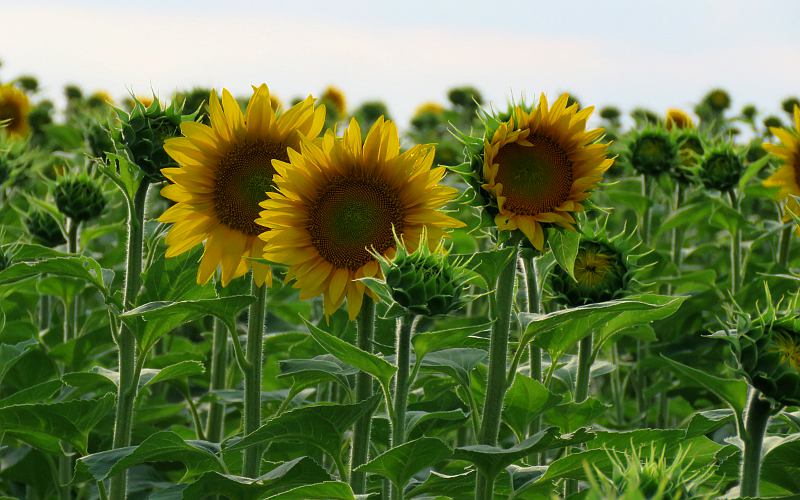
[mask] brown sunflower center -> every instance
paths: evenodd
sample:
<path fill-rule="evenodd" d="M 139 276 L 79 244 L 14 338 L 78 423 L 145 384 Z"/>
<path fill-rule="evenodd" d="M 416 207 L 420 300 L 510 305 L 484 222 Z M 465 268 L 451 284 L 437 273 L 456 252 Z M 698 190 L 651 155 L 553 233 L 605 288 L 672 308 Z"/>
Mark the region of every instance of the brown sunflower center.
<path fill-rule="evenodd" d="M 396 190 L 375 179 L 343 177 L 335 180 L 320 191 L 310 211 L 307 228 L 314 246 L 322 257 L 334 266 L 355 271 L 373 259 L 368 249 L 383 253 L 395 245 L 392 227 L 400 234 L 403 230 L 404 218 L 403 206 Z"/>
<path fill-rule="evenodd" d="M 793 166 L 794 170 L 795 180 L 798 186 L 800 186 L 800 145 L 798 145 L 798 149 L 795 153 L 795 156 Z"/>
<path fill-rule="evenodd" d="M 7 100 L 0 100 L 0 126 L 8 127 L 11 130 L 15 130 L 21 118 L 21 111 L 19 107 L 15 102 Z"/>
<path fill-rule="evenodd" d="M 507 144 L 500 149 L 495 160 L 499 167 L 495 182 L 503 184 L 502 193 L 506 198 L 504 208 L 519 215 L 534 215 L 551 211 L 569 198 L 573 179 L 572 162 L 567 154 L 559 144 L 546 136 L 532 136 L 527 139 L 533 146 L 526 146 L 516 143 Z"/>
<path fill-rule="evenodd" d="M 259 203 L 267 198 L 266 192 L 274 189 L 273 177 L 275 171 L 270 162 L 274 159 L 289 161 L 285 145 L 264 141 L 255 141 L 236 145 L 220 159 L 217 169 L 214 191 L 214 207 L 216 215 L 222 223 L 247 235 L 257 235 L 265 230 L 255 223 L 261 209 Z"/>

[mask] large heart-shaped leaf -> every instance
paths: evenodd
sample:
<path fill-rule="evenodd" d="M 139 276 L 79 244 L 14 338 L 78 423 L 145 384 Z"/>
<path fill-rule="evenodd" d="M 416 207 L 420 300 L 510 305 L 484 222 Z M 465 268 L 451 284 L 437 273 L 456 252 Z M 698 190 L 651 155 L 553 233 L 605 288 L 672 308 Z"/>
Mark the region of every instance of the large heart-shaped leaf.
<path fill-rule="evenodd" d="M 425 468 L 433 466 L 452 455 L 452 450 L 439 439 L 427 437 L 422 437 L 390 449 L 379 455 L 365 464 L 359 466 L 357 470 L 376 474 L 388 479 L 398 488 L 402 489 L 415 473 Z"/>
<path fill-rule="evenodd" d="M 525 375 L 517 374 L 512 384 L 506 392 L 502 415 L 503 420 L 514 432 L 519 440 L 523 440 L 531 422 L 545 411 L 559 403 L 562 397 L 551 392 L 541 383 Z"/>

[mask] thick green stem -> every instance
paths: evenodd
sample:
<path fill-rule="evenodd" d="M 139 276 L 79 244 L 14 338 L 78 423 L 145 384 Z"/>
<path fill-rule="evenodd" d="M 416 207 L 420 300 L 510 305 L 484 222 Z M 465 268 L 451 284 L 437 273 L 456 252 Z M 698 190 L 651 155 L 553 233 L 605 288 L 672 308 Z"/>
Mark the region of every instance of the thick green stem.
<path fill-rule="evenodd" d="M 254 280 L 250 292 L 256 297 L 256 301 L 250 306 L 248 313 L 248 329 L 245 354 L 247 363 L 247 368 L 244 374 L 244 407 L 243 424 L 244 434 L 248 435 L 259 428 L 261 417 L 261 392 L 263 361 L 263 345 L 265 326 L 267 297 L 265 285 L 259 286 Z M 258 446 L 252 446 L 244 450 L 243 473 L 244 477 L 255 478 L 259 473 L 259 465 L 262 448 Z"/>
<path fill-rule="evenodd" d="M 363 494 L 366 490 L 366 473 L 354 470 L 368 461 L 372 415 L 369 411 L 354 423 L 350 462 L 350 486 L 356 494 Z M 362 350 L 371 353 L 373 349 L 373 340 L 375 324 L 375 305 L 371 297 L 365 296 L 357 322 L 357 346 Z M 361 403 L 373 395 L 373 382 L 371 376 L 364 372 L 359 372 L 356 376 L 356 390 L 355 399 Z"/>
<path fill-rule="evenodd" d="M 579 344 L 578 357 L 578 363 L 574 401 L 578 403 L 585 401 L 588 397 L 590 381 L 590 374 L 592 361 L 593 335 L 590 334 L 582 339 Z"/>
<path fill-rule="evenodd" d="M 392 432 L 392 448 L 405 443 L 405 419 L 409 388 L 410 353 L 411 339 L 414 323 L 417 319 L 410 314 L 397 319 L 397 330 L 396 349 L 397 371 L 395 378 L 394 393 L 394 408 L 395 420 Z"/>
<path fill-rule="evenodd" d="M 651 234 L 651 207 L 653 195 L 653 183 L 646 175 L 642 175 L 642 194 L 647 204 L 644 212 L 641 217 L 640 228 L 640 235 L 645 246 L 650 246 Z"/>
<path fill-rule="evenodd" d="M 781 231 L 778 252 L 778 261 L 782 268 L 787 268 L 789 264 L 789 259 L 791 243 L 795 227 L 792 225 L 788 225 Z"/>
<path fill-rule="evenodd" d="M 40 331 L 44 331 L 48 330 L 50 326 L 51 312 L 51 300 L 50 296 L 46 295 L 40 295 L 39 300 L 39 314 L 38 323 Z"/>
<path fill-rule="evenodd" d="M 647 406 L 644 393 L 646 384 L 646 379 L 642 364 L 647 355 L 645 342 L 637 339 L 636 344 L 636 359 L 637 361 L 635 369 L 635 387 L 637 403 L 637 410 L 641 418 L 646 418 Z"/>
<path fill-rule="evenodd" d="M 490 340 L 490 346 L 487 385 L 482 420 L 478 438 L 480 444 L 496 445 L 500 427 L 501 412 L 504 398 L 507 387 L 507 354 L 512 310 L 514 299 L 514 289 L 517 266 L 518 245 L 498 278 L 495 288 L 495 299 L 493 303 L 493 322 Z M 494 481 L 479 473 L 476 484 L 476 499 L 492 499 Z"/>
<path fill-rule="evenodd" d="M 77 321 L 79 308 L 79 301 L 77 295 L 65 301 L 65 313 L 63 339 L 65 343 L 72 339 L 76 338 L 78 329 Z M 78 242 L 79 223 L 70 218 L 67 233 L 67 250 L 69 254 L 75 254 L 79 253 Z"/>
<path fill-rule="evenodd" d="M 227 329 L 223 321 L 218 318 L 214 318 L 211 359 L 210 360 L 210 370 L 209 393 L 215 391 L 224 389 L 226 386 L 225 380 L 226 376 L 227 356 Z M 223 435 L 223 429 L 225 408 L 223 404 L 212 399 L 207 417 L 206 426 L 206 438 L 213 442 L 221 442 Z"/>
<path fill-rule="evenodd" d="M 539 282 L 540 277 L 539 273 L 537 257 L 535 256 L 529 259 L 523 258 L 524 267 L 526 279 L 527 312 L 537 314 L 542 312 L 541 293 Z M 532 344 L 528 344 L 529 371 L 530 377 L 537 381 L 542 382 L 542 349 Z M 539 432 L 542 421 L 541 414 L 530 421 L 528 431 L 529 435 L 533 435 Z M 530 463 L 537 464 L 541 463 L 541 454 L 535 453 L 529 457 Z"/>
<path fill-rule="evenodd" d="M 113 440 L 113 449 L 130 446 L 133 423 L 133 410 L 140 372 L 137 368 L 137 348 L 134 334 L 123 322 L 117 338 L 119 378 Z M 144 180 L 138 188 L 129 210 L 128 221 L 128 235 L 123 306 L 126 311 L 133 308 L 141 283 L 143 247 L 143 237 L 145 206 L 149 184 Z M 127 474 L 124 472 L 112 477 L 109 495 L 112 500 L 123 500 L 127 495 L 126 488 Z"/>
<path fill-rule="evenodd" d="M 762 445 L 771 410 L 770 403 L 761 397 L 760 391 L 751 388 L 748 406 L 746 410 L 745 422 L 744 450 L 741 468 L 740 497 L 759 497 L 759 485 Z"/>
<path fill-rule="evenodd" d="M 731 294 L 735 295 L 739 292 L 742 276 L 741 243 L 741 228 L 737 228 L 731 231 Z M 728 194 L 730 199 L 731 205 L 733 209 L 739 211 L 740 207 L 740 203 L 734 191 L 729 191 Z"/>
<path fill-rule="evenodd" d="M 618 347 L 616 343 L 613 343 L 611 355 L 611 359 L 614 370 L 611 374 L 611 386 L 615 409 L 616 420 L 617 426 L 623 426 L 625 418 L 623 390 L 620 375 L 621 366 Z"/>
<path fill-rule="evenodd" d="M 675 227 L 672 232 L 671 247 L 673 262 L 679 275 L 680 273 L 682 262 L 682 254 L 684 234 L 684 227 Z M 673 210 L 678 210 L 682 205 L 684 198 L 684 192 L 681 184 L 678 184 L 675 191 L 675 197 Z"/>

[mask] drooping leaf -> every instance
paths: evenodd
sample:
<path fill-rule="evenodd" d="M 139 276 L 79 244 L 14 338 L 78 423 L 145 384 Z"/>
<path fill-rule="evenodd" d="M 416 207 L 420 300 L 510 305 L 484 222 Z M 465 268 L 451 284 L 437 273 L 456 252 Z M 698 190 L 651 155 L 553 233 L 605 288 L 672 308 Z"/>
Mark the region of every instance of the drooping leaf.
<path fill-rule="evenodd" d="M 463 341 L 473 335 L 488 331 L 491 327 L 491 323 L 481 323 L 483 324 L 471 325 L 443 330 L 418 333 L 412 337 L 412 345 L 416 356 L 419 361 L 429 353 L 449 348 L 459 347 L 463 346 Z"/>
<path fill-rule="evenodd" d="M 140 387 L 147 387 L 155 384 L 172 380 L 181 379 L 191 376 L 200 375 L 205 372 L 205 368 L 203 364 L 197 361 L 187 360 L 166 367 L 158 370 L 150 369 L 146 374 L 144 369 L 141 374 Z"/>
<path fill-rule="evenodd" d="M 0 272 L 0 285 L 11 283 L 46 274 L 80 279 L 95 287 L 104 295 L 108 294 L 104 278 L 104 271 L 96 260 L 83 256 L 69 256 L 67 257 L 55 257 L 37 261 L 23 262 L 17 262 Z M 106 270 L 105 274 L 107 277 L 110 272 Z"/>
<path fill-rule="evenodd" d="M 186 468 L 186 478 L 208 471 L 222 471 L 223 467 L 216 455 L 219 451 L 219 445 L 205 441 L 193 440 L 185 440 L 176 433 L 169 431 L 160 431 L 148 437 L 138 445 L 104 451 L 81 457 L 76 464 L 76 477 L 83 479 L 91 478 L 97 481 L 102 481 L 139 464 L 154 462 L 175 462 L 182 463 Z"/>
<path fill-rule="evenodd" d="M 389 449 L 355 470 L 376 474 L 389 479 L 397 488 L 403 488 L 415 473 L 425 468 L 433 466 L 452 455 L 452 450 L 439 439 L 427 437 L 422 437 Z"/>
<path fill-rule="evenodd" d="M 479 364 L 487 358 L 488 354 L 483 349 L 467 348 L 456 348 L 452 349 L 447 349 L 431 353 L 422 361 L 421 365 L 423 369 L 427 369 L 444 373 L 452 377 L 463 386 L 468 387 L 469 383 L 470 372 Z"/>
<path fill-rule="evenodd" d="M 35 347 L 39 342 L 35 339 L 30 339 L 14 344 L 0 344 L 0 384 L 1 384 L 5 376 L 12 367 L 24 356 Z"/>
<path fill-rule="evenodd" d="M 731 406 L 734 411 L 741 413 L 745 405 L 747 394 L 747 384 L 744 380 L 723 378 L 712 375 L 700 370 L 662 356 L 662 359 L 672 368 L 676 375 L 692 383 L 699 385 L 712 393 Z"/>
<path fill-rule="evenodd" d="M 548 246 L 552 252 L 558 265 L 571 277 L 574 279 L 574 266 L 580 243 L 581 235 L 576 231 L 569 231 L 559 228 L 551 227 L 547 229 L 547 238 Z"/>
<path fill-rule="evenodd" d="M 593 398 L 589 398 L 579 403 L 571 401 L 553 407 L 546 412 L 545 415 L 548 421 L 558 426 L 562 432 L 572 432 L 593 422 L 607 410 L 608 406 Z"/>

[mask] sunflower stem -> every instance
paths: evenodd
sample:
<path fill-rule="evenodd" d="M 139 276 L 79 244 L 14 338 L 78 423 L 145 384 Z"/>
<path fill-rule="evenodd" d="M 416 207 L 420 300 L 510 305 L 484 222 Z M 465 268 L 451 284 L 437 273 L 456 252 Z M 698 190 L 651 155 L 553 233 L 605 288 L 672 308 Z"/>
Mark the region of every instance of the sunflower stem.
<path fill-rule="evenodd" d="M 507 357 L 509 333 L 514 296 L 515 279 L 519 246 L 515 244 L 513 253 L 498 277 L 495 287 L 495 294 L 493 306 L 493 322 L 491 331 L 487 386 L 482 419 L 478 437 L 479 443 L 494 446 L 497 442 L 499 431 L 502 406 L 507 386 Z M 476 498 L 485 500 L 493 498 L 494 480 L 479 473 L 476 483 Z"/>
<path fill-rule="evenodd" d="M 243 427 L 245 436 L 259 428 L 261 417 L 261 393 L 263 358 L 263 342 L 265 330 L 265 326 L 267 299 L 267 287 L 263 285 L 259 286 L 253 277 L 251 287 L 251 293 L 256 297 L 256 301 L 250 305 L 248 313 L 248 328 L 245 353 L 247 365 L 244 375 L 244 404 Z M 244 450 L 243 473 L 245 477 L 254 478 L 258 476 L 260 459 L 262 450 L 261 446 L 251 446 Z"/>
<path fill-rule="evenodd" d="M 611 375 L 611 389 L 614 402 L 616 418 L 616 422 L 618 426 L 623 426 L 625 418 L 623 391 L 620 375 L 620 370 L 621 366 L 620 362 L 619 351 L 617 344 L 613 342 L 611 353 L 611 359 L 614 369 Z"/>
<path fill-rule="evenodd" d="M 372 415 L 369 411 L 354 423 L 350 462 L 350 486 L 356 494 L 363 494 L 366 490 L 366 472 L 354 470 L 368 461 Z M 357 347 L 371 354 L 375 325 L 375 303 L 369 296 L 365 296 L 357 321 Z M 373 395 L 373 384 L 371 376 L 364 372 L 359 372 L 356 376 L 356 390 L 355 399 L 361 403 Z"/>
<path fill-rule="evenodd" d="M 526 279 L 527 312 L 531 313 L 539 314 L 542 312 L 541 293 L 539 282 L 540 277 L 537 257 L 534 256 L 529 259 L 523 258 L 523 262 Z M 529 372 L 531 378 L 542 383 L 542 349 L 532 344 L 528 344 Z M 529 435 L 533 435 L 539 432 L 541 425 L 541 414 L 530 422 L 528 430 Z M 540 464 L 542 455 L 539 453 L 533 453 L 529 458 L 531 464 Z"/>
<path fill-rule="evenodd" d="M 66 301 L 65 302 L 65 313 L 63 338 L 64 344 L 77 336 L 77 323 L 79 303 L 77 295 Z M 67 231 L 67 253 L 74 255 L 79 253 L 78 240 L 79 223 L 70 218 Z"/>
<path fill-rule="evenodd" d="M 223 321 L 218 318 L 214 318 L 211 356 L 210 365 L 210 373 L 209 392 L 212 396 L 212 400 L 207 417 L 205 434 L 207 439 L 213 442 L 221 442 L 223 435 L 223 429 L 225 408 L 223 404 L 213 399 L 213 392 L 222 389 L 226 387 L 225 379 L 227 362 L 227 329 Z"/>
<path fill-rule="evenodd" d="M 794 228 L 792 225 L 788 225 L 782 229 L 780 236 L 779 246 L 777 259 L 781 267 L 785 269 L 789 266 L 789 260 L 791 241 L 793 236 Z"/>
<path fill-rule="evenodd" d="M 680 275 L 682 262 L 682 254 L 684 235 L 684 231 L 683 227 L 677 227 L 673 229 L 672 234 L 671 249 L 673 262 L 676 268 L 678 275 Z M 682 185 L 678 183 L 675 190 L 675 197 L 673 210 L 678 210 L 683 203 L 685 193 Z"/>
<path fill-rule="evenodd" d="M 113 449 L 130 446 L 133 423 L 133 412 L 140 370 L 137 370 L 137 343 L 134 333 L 122 322 L 117 338 L 119 377 L 113 439 Z M 128 225 L 128 236 L 123 299 L 123 309 L 128 310 L 133 307 L 141 285 L 145 205 L 149 186 L 148 181 L 142 181 L 137 189 L 133 201 L 129 204 Z M 109 497 L 113 500 L 123 500 L 127 495 L 127 472 L 123 472 L 111 478 Z"/>
<path fill-rule="evenodd" d="M 395 420 L 392 431 L 392 448 L 404 443 L 406 438 L 405 419 L 409 388 L 409 374 L 410 364 L 411 338 L 417 318 L 412 314 L 408 314 L 403 317 L 397 319 L 396 359 L 397 367 L 394 390 L 394 412 Z"/>
<path fill-rule="evenodd" d="M 760 391 L 751 389 L 745 416 L 744 450 L 741 468 L 740 497 L 759 497 L 759 483 L 761 463 L 761 454 L 763 441 L 769 419 L 771 408 L 770 403 L 761 397 Z"/>
<path fill-rule="evenodd" d="M 731 231 L 731 287 L 730 291 L 733 296 L 737 294 L 740 288 L 742 273 L 741 246 L 741 229 L 737 227 Z M 732 189 L 728 194 L 731 203 L 731 207 L 736 211 L 740 211 L 740 201 L 735 193 Z"/>
<path fill-rule="evenodd" d="M 574 403 L 581 403 L 587 400 L 589 392 L 591 368 L 593 357 L 593 334 L 590 334 L 580 340 L 578 347 L 578 363 L 574 396 Z M 578 491 L 578 485 L 576 480 L 567 480 L 565 484 L 565 496 L 573 494 Z"/>

